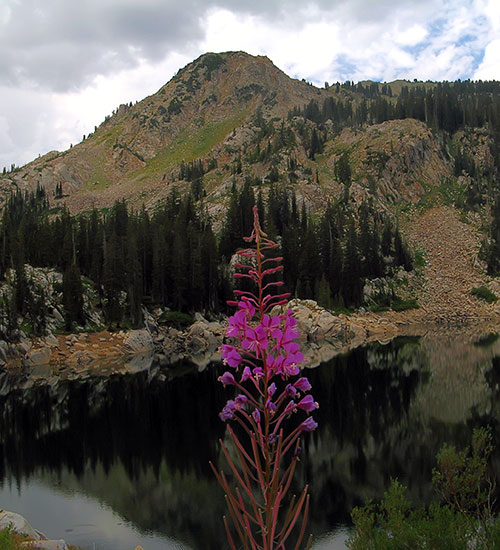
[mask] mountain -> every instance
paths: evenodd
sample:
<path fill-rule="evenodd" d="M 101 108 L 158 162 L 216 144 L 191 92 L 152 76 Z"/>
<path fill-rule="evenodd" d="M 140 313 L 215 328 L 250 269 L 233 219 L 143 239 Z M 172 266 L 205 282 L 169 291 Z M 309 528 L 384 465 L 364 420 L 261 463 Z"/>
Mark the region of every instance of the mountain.
<path fill-rule="evenodd" d="M 467 145 L 467 155 L 480 159 L 484 171 L 493 171 L 494 165 L 487 133 L 459 133 L 451 140 L 436 130 L 437 118 L 429 125 L 429 109 L 435 109 L 438 101 L 447 101 L 448 88 L 440 94 L 445 98 L 425 94 L 436 89 L 437 84 L 400 81 L 391 84 L 365 83 L 326 86 L 322 89 L 287 76 L 266 57 L 255 57 L 242 52 L 229 52 L 221 54 L 208 53 L 189 64 L 155 94 L 138 103 L 122 105 L 80 143 L 63 152 L 51 152 L 0 177 L 0 196 L 4 202 L 13 190 L 35 189 L 38 184 L 44 186 L 52 206 L 66 206 L 74 213 L 90 209 L 109 207 L 122 198 L 137 209 L 144 203 L 149 210 L 163 201 L 174 187 L 180 194 L 191 186 L 181 166 L 194 162 L 203 162 L 204 190 L 209 211 L 220 217 L 222 203 L 227 203 L 232 182 L 252 177 L 254 182 L 282 182 L 293 186 L 298 198 L 314 209 L 321 209 L 325 201 L 342 195 L 345 183 L 335 170 L 336 163 L 344 153 L 348 153 L 351 173 L 351 197 L 358 202 L 371 194 L 381 206 L 403 200 L 417 202 L 433 187 L 454 176 L 455 165 L 453 150 Z M 409 112 L 418 98 L 425 104 L 414 114 Z"/>
<path fill-rule="evenodd" d="M 62 186 L 63 201 L 73 213 L 93 207 L 111 206 L 117 199 L 125 198 L 132 204 L 153 204 L 162 199 L 172 184 L 180 184 L 177 179 L 180 163 L 193 161 L 198 158 L 214 157 L 221 166 L 233 159 L 235 150 L 248 140 L 252 117 L 260 110 L 266 118 L 285 117 L 291 107 L 307 103 L 313 98 L 321 96 L 322 92 L 305 83 L 290 79 L 265 57 L 253 57 L 241 51 L 222 54 L 205 54 L 179 71 L 175 77 L 155 94 L 134 105 L 122 105 L 79 144 L 63 152 L 51 152 L 21 168 L 0 178 L 0 187 L 4 197 L 14 189 L 34 189 L 37 184 L 44 185 L 50 198 L 54 196 L 57 184 Z"/>

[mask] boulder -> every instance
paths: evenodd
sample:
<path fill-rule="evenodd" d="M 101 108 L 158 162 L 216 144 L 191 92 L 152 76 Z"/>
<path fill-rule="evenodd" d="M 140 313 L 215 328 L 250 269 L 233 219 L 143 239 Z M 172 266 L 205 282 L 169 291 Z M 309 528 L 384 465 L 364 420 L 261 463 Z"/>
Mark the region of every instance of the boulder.
<path fill-rule="evenodd" d="M 46 345 L 52 348 L 53 347 L 58 347 L 59 345 L 57 337 L 53 334 L 50 334 L 45 337 L 45 341 Z"/>
<path fill-rule="evenodd" d="M 52 312 L 52 315 L 56 323 L 61 326 L 65 324 L 65 320 L 64 317 L 60 311 L 56 308 L 54 308 Z"/>
<path fill-rule="evenodd" d="M 198 354 L 202 351 L 219 347 L 222 343 L 224 328 L 218 323 L 209 323 L 206 321 L 197 321 L 189 328 L 186 339 L 186 351 L 193 354 Z"/>
<path fill-rule="evenodd" d="M 187 341 L 187 347 L 186 352 L 187 352 L 193 355 L 197 355 L 204 351 L 208 348 L 208 344 L 207 340 L 197 335 L 192 335 Z"/>
<path fill-rule="evenodd" d="M 10 527 L 14 531 L 34 541 L 46 540 L 46 537 L 41 533 L 33 528 L 24 517 L 19 514 L 5 510 L 0 510 L 0 530 L 2 530 Z"/>
<path fill-rule="evenodd" d="M 8 360 L 8 356 L 7 356 L 9 348 L 9 347 L 6 341 L 2 340 L 0 340 L 0 361 L 5 364 Z"/>
<path fill-rule="evenodd" d="M 315 334 L 318 341 L 340 341 L 344 344 L 346 337 L 346 329 L 345 325 L 339 317 L 334 316 L 329 312 L 324 310 L 318 314 L 315 320 L 316 328 Z"/>
<path fill-rule="evenodd" d="M 123 367 L 128 372 L 139 372 L 150 368 L 153 362 L 153 352 L 149 351 L 145 353 L 139 353 L 135 355 L 126 361 Z"/>
<path fill-rule="evenodd" d="M 44 365 L 50 362 L 51 350 L 48 346 L 30 351 L 26 359 L 29 365 L 35 366 Z"/>
<path fill-rule="evenodd" d="M 22 355 L 26 354 L 30 351 L 32 346 L 32 342 L 26 338 L 23 338 L 17 345 L 17 349 L 19 354 Z"/>
<path fill-rule="evenodd" d="M 348 337 L 345 321 L 326 310 L 320 306 L 313 300 L 301 300 L 295 299 L 290 301 L 288 307 L 292 310 L 297 322 L 297 327 L 300 334 L 298 341 L 304 343 L 304 342 L 315 343 L 329 342 L 333 344 L 345 344 Z"/>
<path fill-rule="evenodd" d="M 201 313 L 197 312 L 194 314 L 194 318 L 195 322 L 201 322 L 207 324 L 207 321 Z"/>
<path fill-rule="evenodd" d="M 140 330 L 134 330 L 127 333 L 124 342 L 125 347 L 132 353 L 142 353 L 148 351 L 153 350 L 154 346 L 153 341 L 151 335 L 147 330 L 142 329 Z"/>

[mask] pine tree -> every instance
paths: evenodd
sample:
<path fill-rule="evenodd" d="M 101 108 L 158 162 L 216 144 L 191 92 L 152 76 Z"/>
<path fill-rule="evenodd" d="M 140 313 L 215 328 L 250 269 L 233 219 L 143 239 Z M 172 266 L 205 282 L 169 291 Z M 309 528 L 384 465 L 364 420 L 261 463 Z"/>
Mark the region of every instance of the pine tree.
<path fill-rule="evenodd" d="M 351 219 L 348 225 L 344 256 L 342 275 L 342 281 L 341 290 L 344 301 L 347 306 L 356 306 L 360 304 L 362 300 L 363 282 L 361 276 L 361 261 L 358 243 L 358 239 L 353 219 Z"/>
<path fill-rule="evenodd" d="M 142 289 L 143 285 L 141 268 L 138 256 L 137 240 L 136 235 L 132 235 L 128 243 L 127 256 L 127 298 L 128 316 L 131 321 L 132 326 L 137 328 L 142 325 L 143 318 L 142 311 Z"/>
<path fill-rule="evenodd" d="M 63 274 L 63 279 L 62 298 L 64 310 L 65 325 L 66 331 L 71 331 L 77 325 L 84 325 L 85 323 L 83 308 L 83 289 L 80 272 L 76 264 L 73 263 L 68 265 Z"/>

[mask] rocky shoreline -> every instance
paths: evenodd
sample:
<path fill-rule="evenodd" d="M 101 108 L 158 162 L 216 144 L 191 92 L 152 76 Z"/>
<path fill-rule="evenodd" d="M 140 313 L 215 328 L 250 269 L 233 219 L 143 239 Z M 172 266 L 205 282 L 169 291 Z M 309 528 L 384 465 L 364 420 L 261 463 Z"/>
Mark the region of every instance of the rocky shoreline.
<path fill-rule="evenodd" d="M 220 360 L 219 347 L 223 343 L 228 320 L 208 321 L 197 313 L 194 323 L 183 331 L 160 324 L 156 318 L 148 312 L 144 329 L 113 332 L 105 331 L 89 333 L 51 335 L 44 338 L 23 339 L 20 343 L 10 345 L 0 341 L 0 360 L 4 371 L 31 379 L 52 377 L 69 378 L 80 378 L 95 375 L 105 376 L 117 373 L 136 372 L 149 367 L 154 363 L 162 367 L 168 367 L 182 361 L 194 364 L 201 370 L 212 362 Z M 287 304 L 297 318 L 300 335 L 299 342 L 308 360 L 307 366 L 312 367 L 366 343 L 377 341 L 385 343 L 400 335 L 422 335 L 429 332 L 464 331 L 495 332 L 500 325 L 500 317 L 495 308 L 480 316 L 466 316 L 458 314 L 449 314 L 440 316 L 430 315 L 423 309 L 410 310 L 405 312 L 359 313 L 351 315 L 334 315 L 311 300 L 295 300 Z"/>
<path fill-rule="evenodd" d="M 33 528 L 23 516 L 14 512 L 0 509 L 0 530 L 9 529 L 21 536 L 26 538 L 26 541 L 21 543 L 21 546 L 33 550 L 70 550 L 67 544 L 63 539 L 55 540 L 49 539 L 41 532 Z"/>

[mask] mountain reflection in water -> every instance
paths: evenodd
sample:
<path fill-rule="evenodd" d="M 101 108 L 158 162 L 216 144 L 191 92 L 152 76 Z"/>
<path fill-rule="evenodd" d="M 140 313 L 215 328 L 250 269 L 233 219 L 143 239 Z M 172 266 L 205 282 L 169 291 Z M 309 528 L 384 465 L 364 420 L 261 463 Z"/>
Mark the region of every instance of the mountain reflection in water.
<path fill-rule="evenodd" d="M 41 500 L 45 489 L 47 501 L 55 491 L 81 500 L 81 510 L 90 500 L 105 506 L 111 521 L 124 521 L 140 534 L 116 545 L 110 544 L 95 526 L 74 541 L 67 525 L 57 525 L 58 517 L 68 521 L 66 511 L 51 510 L 54 524 L 50 528 L 50 535 L 90 548 L 126 549 L 140 542 L 146 547 L 216 550 L 226 547 L 221 517 L 225 510 L 223 495 L 207 464 L 219 458 L 218 438 L 224 437 L 224 425 L 217 416 L 228 395 L 217 381 L 220 370 L 215 365 L 200 373 L 180 367 L 167 371 L 154 368 L 141 373 L 75 381 L 51 381 L 24 389 L 18 388 L 1 398 L 0 435 L 0 507 L 20 506 L 36 493 Z M 368 498 L 380 499 L 394 476 L 409 487 L 409 495 L 415 504 L 429 502 L 433 497 L 430 480 L 436 454 L 444 441 L 467 445 L 474 426 L 491 424 L 495 442 L 499 433 L 500 343 L 492 336 L 485 339 L 403 338 L 386 345 L 371 344 L 308 371 L 319 410 L 314 413 L 320 428 L 306 440 L 303 459 L 296 475 L 297 489 L 307 482 L 311 484 L 311 507 L 309 527 L 318 541 L 340 525 L 348 524 L 350 510 Z M 28 517 L 32 524 L 43 530 L 49 527 L 37 524 L 37 517 Z M 499 453 L 495 455 L 495 471 L 500 472 Z"/>

